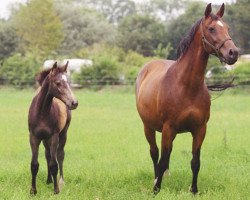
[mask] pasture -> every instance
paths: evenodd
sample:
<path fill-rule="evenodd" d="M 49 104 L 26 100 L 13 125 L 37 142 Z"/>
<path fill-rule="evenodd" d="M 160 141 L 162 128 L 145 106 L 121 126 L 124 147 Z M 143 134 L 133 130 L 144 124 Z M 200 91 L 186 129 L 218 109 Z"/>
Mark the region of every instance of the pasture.
<path fill-rule="evenodd" d="M 72 112 L 72 121 L 68 133 L 68 138 L 65 150 L 64 175 L 66 183 L 59 195 L 53 195 L 53 185 L 46 185 L 47 171 L 43 145 L 40 146 L 39 162 L 40 166 L 37 178 L 37 188 L 38 192 L 36 197 L 31 197 L 29 193 L 31 182 L 30 166 L 31 152 L 29 144 L 27 122 L 27 114 L 29 105 L 34 94 L 34 90 L 18 90 L 6 88 L 1 88 L 0 94 L 0 199 L 70 199 L 103 200 L 112 199 L 116 200 L 126 199 L 194 199 L 188 189 L 191 184 L 192 174 L 190 166 L 191 156 L 191 146 L 192 138 L 190 134 L 177 135 L 173 145 L 173 149 L 170 160 L 170 170 L 171 176 L 164 178 L 161 192 L 154 198 L 152 193 L 153 181 L 153 167 L 149 152 L 149 147 L 144 136 L 142 124 L 136 110 L 133 90 L 113 90 L 107 89 L 96 92 L 87 90 L 76 90 L 75 94 L 79 102 L 78 109 Z M 210 118 L 206 138 L 203 144 L 201 154 L 201 167 L 198 181 L 199 193 L 195 199 L 233 199 L 250 199 L 250 147 L 250 95 L 240 93 L 236 94 L 228 91 L 212 102 Z M 160 141 L 160 134 L 158 134 L 157 140 Z"/>

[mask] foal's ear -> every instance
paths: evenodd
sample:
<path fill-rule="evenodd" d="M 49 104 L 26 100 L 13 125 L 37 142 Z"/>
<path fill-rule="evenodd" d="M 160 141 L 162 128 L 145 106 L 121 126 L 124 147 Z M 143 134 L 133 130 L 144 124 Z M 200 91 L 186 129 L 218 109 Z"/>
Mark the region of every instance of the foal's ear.
<path fill-rule="evenodd" d="M 65 65 L 63 70 L 65 71 L 63 72 L 66 72 L 68 67 L 69 61 L 67 61 Z"/>
<path fill-rule="evenodd" d="M 220 8 L 216 15 L 221 18 L 222 18 L 222 17 L 224 14 L 225 7 L 224 3 L 223 3 Z"/>
<path fill-rule="evenodd" d="M 51 73 L 56 73 L 57 67 L 57 61 L 56 61 L 53 66 L 51 71 L 53 72 Z"/>
<path fill-rule="evenodd" d="M 205 14 L 205 18 L 206 18 L 210 15 L 212 10 L 211 4 L 210 2 L 207 6 L 204 14 Z"/>

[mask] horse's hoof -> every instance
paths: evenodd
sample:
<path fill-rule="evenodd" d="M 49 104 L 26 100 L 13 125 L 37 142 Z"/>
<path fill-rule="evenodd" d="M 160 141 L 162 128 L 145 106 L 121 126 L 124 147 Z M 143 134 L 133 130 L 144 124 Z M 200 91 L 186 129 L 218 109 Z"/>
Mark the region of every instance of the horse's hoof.
<path fill-rule="evenodd" d="M 159 189 L 156 185 L 155 187 L 154 185 L 153 190 L 154 195 L 157 195 L 160 191 L 160 187 Z"/>
<path fill-rule="evenodd" d="M 31 196 L 32 195 L 36 195 L 37 194 L 37 190 L 35 188 L 31 188 L 30 191 Z"/>

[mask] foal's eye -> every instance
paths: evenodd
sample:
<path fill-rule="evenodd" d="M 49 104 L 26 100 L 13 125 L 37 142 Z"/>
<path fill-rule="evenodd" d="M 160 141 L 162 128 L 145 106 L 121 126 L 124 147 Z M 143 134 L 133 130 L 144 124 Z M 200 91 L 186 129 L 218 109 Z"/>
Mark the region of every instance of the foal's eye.
<path fill-rule="evenodd" d="M 60 83 L 62 82 L 58 81 L 56 82 L 55 82 L 57 86 L 60 86 L 62 84 Z"/>
<path fill-rule="evenodd" d="M 209 31 L 210 33 L 214 33 L 215 32 L 215 28 L 211 27 L 209 27 Z"/>

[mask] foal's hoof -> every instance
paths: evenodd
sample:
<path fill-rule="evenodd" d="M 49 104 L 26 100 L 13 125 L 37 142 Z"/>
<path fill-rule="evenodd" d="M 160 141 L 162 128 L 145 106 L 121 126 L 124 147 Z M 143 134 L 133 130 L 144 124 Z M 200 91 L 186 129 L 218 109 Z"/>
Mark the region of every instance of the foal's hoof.
<path fill-rule="evenodd" d="M 191 188 L 189 189 L 192 194 L 195 195 L 198 193 L 198 189 L 196 188 L 189 187 Z"/>
<path fill-rule="evenodd" d="M 30 191 L 31 196 L 32 195 L 36 195 L 37 194 L 37 190 L 35 188 L 31 188 Z"/>
<path fill-rule="evenodd" d="M 54 190 L 54 194 L 59 194 L 59 192 L 60 192 L 58 188 Z"/>
<path fill-rule="evenodd" d="M 49 184 L 51 184 L 53 182 L 52 179 L 47 179 L 46 183 Z"/>
<path fill-rule="evenodd" d="M 155 187 L 154 185 L 153 190 L 154 195 L 157 195 L 160 191 L 160 187 L 159 189 L 156 185 Z"/>

